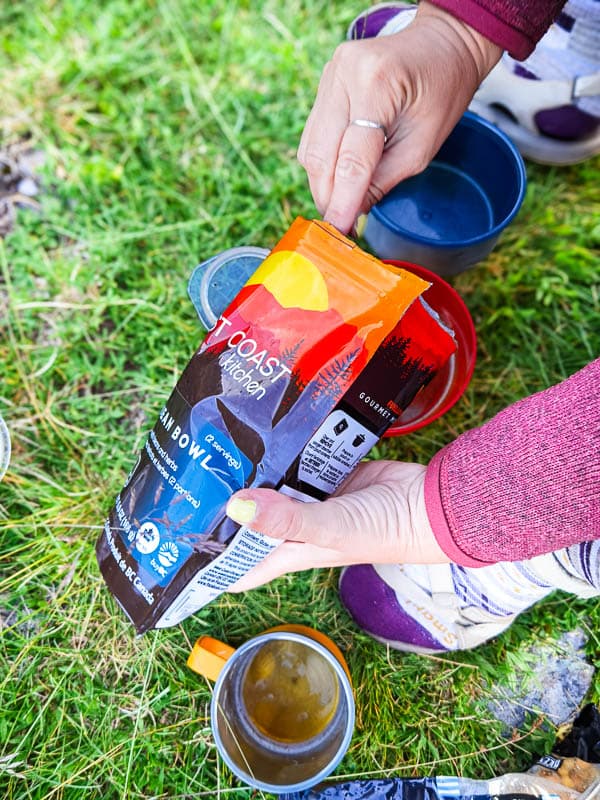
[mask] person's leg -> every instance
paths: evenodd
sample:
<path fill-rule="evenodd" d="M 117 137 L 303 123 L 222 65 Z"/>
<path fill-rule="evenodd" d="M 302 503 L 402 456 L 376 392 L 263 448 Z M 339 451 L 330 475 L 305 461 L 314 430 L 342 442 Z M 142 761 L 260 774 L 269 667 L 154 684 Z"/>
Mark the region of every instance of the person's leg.
<path fill-rule="evenodd" d="M 364 565 L 348 567 L 342 572 L 340 580 L 340 597 L 356 624 L 371 636 L 395 649 L 413 652 L 432 653 L 473 648 L 503 632 L 520 613 L 555 590 L 560 589 L 580 597 L 590 597 L 600 595 L 600 543 L 586 543 L 525 561 L 512 563 L 507 562 L 476 569 L 454 565 Z"/>

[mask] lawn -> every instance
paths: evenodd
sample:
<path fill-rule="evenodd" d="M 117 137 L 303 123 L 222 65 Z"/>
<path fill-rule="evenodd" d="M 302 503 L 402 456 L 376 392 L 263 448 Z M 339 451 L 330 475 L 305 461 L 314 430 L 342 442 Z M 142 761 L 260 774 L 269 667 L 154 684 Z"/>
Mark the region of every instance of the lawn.
<path fill-rule="evenodd" d="M 0 241 L 0 411 L 12 434 L 13 455 L 0 490 L 0 797 L 15 800 L 147 800 L 151 798 L 245 798 L 262 796 L 240 785 L 217 756 L 208 721 L 211 686 L 189 670 L 185 662 L 194 639 L 207 633 L 237 645 L 266 628 L 283 622 L 306 623 L 331 634 L 347 657 L 356 691 L 357 723 L 352 745 L 335 776 L 371 777 L 458 774 L 480 779 L 529 767 L 533 754 L 547 752 L 557 731 L 553 723 L 533 708 L 520 728 L 506 732 L 485 705 L 490 683 L 511 680 L 528 665 L 517 655 L 522 644 L 546 643 L 579 625 L 587 635 L 587 660 L 596 664 L 600 655 L 599 604 L 557 594 L 523 615 L 505 634 L 477 650 L 443 657 L 421 657 L 389 651 L 358 631 L 338 601 L 335 569 L 287 576 L 245 595 L 226 595 L 177 627 L 137 637 L 105 587 L 97 568 L 93 546 L 107 513 L 168 394 L 204 335 L 185 288 L 195 264 L 231 246 L 273 246 L 297 215 L 316 216 L 303 170 L 294 155 L 324 64 L 359 9 L 347 0 L 226 1 L 222 0 L 17 0 L 0 8 L 0 148 L 22 143 L 44 157 L 36 172 L 40 193 L 18 211 L 13 231 Z M 516 400 L 566 378 L 600 353 L 600 166 L 598 160 L 560 169 L 527 164 L 528 191 L 520 213 L 486 261 L 451 281 L 469 306 L 478 331 L 478 362 L 468 392 L 448 414 L 421 431 L 379 444 L 372 456 L 426 462 L 442 446 Z M 600 683 L 595 679 L 585 700 L 600 701 Z"/>

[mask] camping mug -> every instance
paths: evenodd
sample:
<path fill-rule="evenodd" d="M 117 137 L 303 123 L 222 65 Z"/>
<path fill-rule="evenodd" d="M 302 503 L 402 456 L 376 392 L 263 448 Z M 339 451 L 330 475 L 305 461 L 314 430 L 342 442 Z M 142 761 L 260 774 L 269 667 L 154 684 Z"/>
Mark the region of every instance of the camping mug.
<path fill-rule="evenodd" d="M 330 774 L 343 758 L 352 737 L 355 713 L 354 697 L 347 665 L 340 651 L 330 639 L 319 632 L 301 625 L 285 625 L 267 631 L 254 637 L 236 649 L 209 637 L 202 637 L 196 642 L 187 662 L 191 669 L 215 681 L 211 707 L 211 724 L 215 743 L 224 761 L 235 775 L 250 786 L 277 794 L 308 789 Z"/>

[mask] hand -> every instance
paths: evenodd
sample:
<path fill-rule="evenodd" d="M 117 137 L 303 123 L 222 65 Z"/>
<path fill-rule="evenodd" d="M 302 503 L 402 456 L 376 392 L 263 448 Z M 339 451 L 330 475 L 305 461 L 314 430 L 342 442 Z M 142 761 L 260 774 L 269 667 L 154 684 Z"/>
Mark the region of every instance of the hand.
<path fill-rule="evenodd" d="M 386 461 L 361 462 L 333 497 L 318 503 L 302 503 L 270 489 L 251 489 L 238 491 L 227 505 L 227 514 L 234 520 L 272 537 L 285 540 L 273 552 L 235 584 L 229 591 L 239 592 L 254 588 L 286 573 L 306 569 L 364 563 L 446 563 L 450 561 L 437 543 L 426 514 L 424 498 L 425 467 L 417 464 Z"/>
<path fill-rule="evenodd" d="M 468 106 L 480 83 L 500 58 L 501 48 L 449 13 L 422 0 L 412 23 L 399 33 L 382 37 L 345 42 L 339 46 L 323 71 L 316 99 L 300 141 L 297 158 L 307 172 L 310 188 L 319 213 L 342 232 L 348 233 L 360 213 L 365 213 L 400 181 L 425 169 Z M 367 119 L 384 124 L 389 138 L 384 148 L 384 132 L 350 124 L 353 119 Z"/>

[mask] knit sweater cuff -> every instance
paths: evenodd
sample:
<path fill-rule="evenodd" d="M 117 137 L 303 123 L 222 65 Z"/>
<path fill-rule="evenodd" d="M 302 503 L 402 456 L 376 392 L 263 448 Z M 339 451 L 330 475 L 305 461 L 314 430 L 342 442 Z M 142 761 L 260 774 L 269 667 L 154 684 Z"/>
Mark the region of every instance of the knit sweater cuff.
<path fill-rule="evenodd" d="M 443 551 L 458 564 L 469 566 L 527 559 L 577 543 L 600 539 L 600 363 L 600 357 L 563 382 L 512 404 L 483 425 L 465 432 L 437 454 L 427 468 L 424 487 L 426 509 L 434 535 Z"/>
<path fill-rule="evenodd" d="M 442 471 L 445 447 L 437 453 L 430 462 L 426 470 L 424 488 L 425 504 L 428 518 L 435 537 L 440 547 L 453 562 L 462 566 L 471 567 L 481 567 L 493 563 L 476 559 L 462 551 L 457 545 L 451 531 L 442 500 Z"/>

